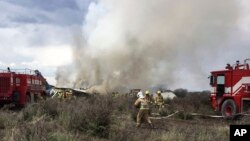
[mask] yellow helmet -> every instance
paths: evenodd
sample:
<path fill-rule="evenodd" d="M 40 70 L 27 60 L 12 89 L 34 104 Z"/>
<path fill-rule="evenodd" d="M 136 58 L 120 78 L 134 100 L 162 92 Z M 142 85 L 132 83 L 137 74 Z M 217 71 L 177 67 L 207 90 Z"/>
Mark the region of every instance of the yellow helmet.
<path fill-rule="evenodd" d="M 149 94 L 151 93 L 147 90 L 146 92 L 145 90 L 145 94 Z"/>
<path fill-rule="evenodd" d="M 157 91 L 157 94 L 161 94 L 161 91 Z"/>

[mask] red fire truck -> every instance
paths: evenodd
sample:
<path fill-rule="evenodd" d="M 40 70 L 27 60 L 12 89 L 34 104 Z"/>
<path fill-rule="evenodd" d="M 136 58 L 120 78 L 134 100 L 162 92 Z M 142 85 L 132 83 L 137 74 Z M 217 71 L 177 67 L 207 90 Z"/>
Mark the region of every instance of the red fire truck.
<path fill-rule="evenodd" d="M 212 106 L 215 111 L 219 111 L 224 117 L 229 118 L 239 113 L 249 112 L 250 108 L 250 73 L 249 64 L 247 63 L 250 59 L 246 59 L 242 64 L 238 61 L 235 62 L 237 63 L 231 66 L 229 63 L 224 70 L 214 71 L 211 72 L 210 81 L 211 88 L 212 88 L 210 97 L 212 104 Z"/>
<path fill-rule="evenodd" d="M 24 106 L 28 103 L 30 103 L 34 102 L 46 94 L 45 91 L 45 87 L 47 83 L 46 81 L 39 71 L 37 70 L 34 71 L 29 69 L 19 70 L 15 70 L 13 71 L 8 68 L 7 70 L 0 70 L 0 104 L 3 105 L 7 103 L 12 103 L 16 105 L 23 106 Z"/>

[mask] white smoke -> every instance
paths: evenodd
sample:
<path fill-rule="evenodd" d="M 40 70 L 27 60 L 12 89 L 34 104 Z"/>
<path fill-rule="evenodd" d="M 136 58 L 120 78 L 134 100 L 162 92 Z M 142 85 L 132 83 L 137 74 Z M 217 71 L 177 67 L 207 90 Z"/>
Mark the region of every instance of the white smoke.
<path fill-rule="evenodd" d="M 233 31 L 237 24 L 239 10 L 236 1 L 232 0 L 222 0 L 218 1 L 212 0 L 146 0 L 99 0 L 96 2 L 92 2 L 89 7 L 83 26 L 83 33 L 76 36 L 73 52 L 75 59 L 74 71 L 75 79 L 72 83 L 75 87 L 90 87 L 95 86 L 102 87 L 102 91 L 107 91 L 120 90 L 126 88 L 140 88 L 144 89 L 159 85 L 164 85 L 170 88 L 178 88 L 180 84 L 192 82 L 195 86 L 199 87 L 203 85 L 207 85 L 206 73 L 202 69 L 203 61 L 210 58 L 209 54 L 216 54 L 216 49 L 225 47 L 224 43 L 227 42 L 228 37 Z M 58 85 L 64 85 L 60 79 L 68 78 L 68 76 L 58 74 Z"/>

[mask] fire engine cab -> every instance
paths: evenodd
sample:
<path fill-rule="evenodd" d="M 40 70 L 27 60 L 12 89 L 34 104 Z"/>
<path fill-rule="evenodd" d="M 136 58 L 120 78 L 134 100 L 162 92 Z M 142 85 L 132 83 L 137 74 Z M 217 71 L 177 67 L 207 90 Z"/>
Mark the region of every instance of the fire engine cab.
<path fill-rule="evenodd" d="M 212 89 L 211 92 L 210 99 L 212 103 L 212 106 L 215 111 L 219 111 L 224 117 L 228 118 L 232 117 L 236 114 L 240 113 L 249 112 L 250 108 L 250 73 L 249 64 L 247 63 L 250 59 L 245 59 L 243 64 L 236 60 L 236 64 L 232 65 L 232 67 L 229 63 L 224 70 L 214 71 L 211 72 L 210 80 L 210 84 Z"/>
<path fill-rule="evenodd" d="M 0 70 L 0 104 L 3 105 L 7 103 L 14 103 L 15 105 L 24 106 L 28 103 L 30 103 L 34 102 L 47 94 L 45 92 L 45 87 L 47 84 L 47 82 L 38 70 L 32 70 L 28 69 L 20 70 L 16 70 L 12 71 L 8 68 L 7 70 Z"/>

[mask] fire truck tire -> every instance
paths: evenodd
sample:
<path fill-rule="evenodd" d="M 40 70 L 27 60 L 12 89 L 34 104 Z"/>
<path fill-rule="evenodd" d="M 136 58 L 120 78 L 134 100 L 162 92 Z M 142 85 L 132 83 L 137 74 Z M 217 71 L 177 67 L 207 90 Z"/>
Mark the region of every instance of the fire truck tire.
<path fill-rule="evenodd" d="M 224 118 L 229 119 L 235 118 L 234 117 L 234 116 L 237 112 L 237 108 L 235 103 L 232 99 L 228 99 L 224 101 L 222 105 L 221 110 L 222 116 L 224 116 Z"/>

